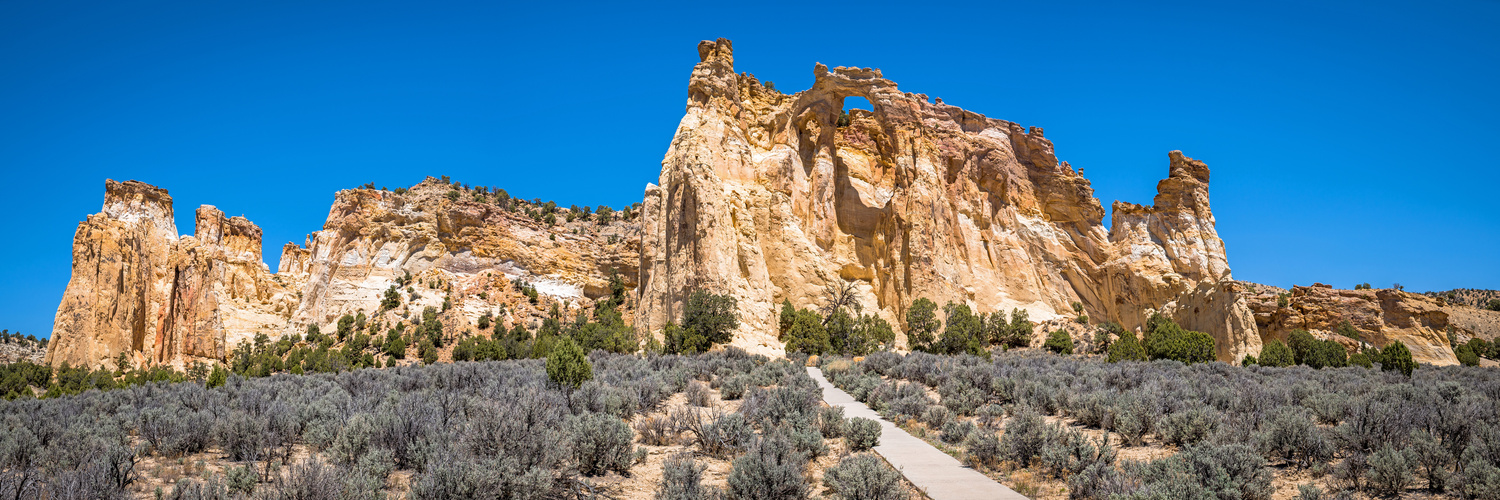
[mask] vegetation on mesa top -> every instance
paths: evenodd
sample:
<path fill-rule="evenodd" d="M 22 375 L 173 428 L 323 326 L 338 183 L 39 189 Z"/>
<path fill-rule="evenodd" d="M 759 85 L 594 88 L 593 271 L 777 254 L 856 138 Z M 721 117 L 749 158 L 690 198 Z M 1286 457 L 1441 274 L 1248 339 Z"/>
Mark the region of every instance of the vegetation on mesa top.
<path fill-rule="evenodd" d="M 535 221 L 550 226 L 555 225 L 560 217 L 567 222 L 581 221 L 586 222 L 592 221 L 601 224 L 608 224 L 617 220 L 624 221 L 634 220 L 639 215 L 642 203 L 638 202 L 627 206 L 620 210 L 604 205 L 595 207 L 572 205 L 566 208 L 559 207 L 554 201 L 543 202 L 539 197 L 529 200 L 513 197 L 505 190 L 497 187 L 473 186 L 453 181 L 446 175 L 438 179 L 429 178 L 426 182 L 435 181 L 450 188 L 444 195 L 450 201 L 467 200 L 483 204 L 492 204 L 503 210 L 523 214 Z M 409 188 L 398 188 L 391 190 L 383 186 L 378 190 L 404 194 L 409 192 Z M 374 183 L 366 183 L 361 189 L 376 190 Z"/>

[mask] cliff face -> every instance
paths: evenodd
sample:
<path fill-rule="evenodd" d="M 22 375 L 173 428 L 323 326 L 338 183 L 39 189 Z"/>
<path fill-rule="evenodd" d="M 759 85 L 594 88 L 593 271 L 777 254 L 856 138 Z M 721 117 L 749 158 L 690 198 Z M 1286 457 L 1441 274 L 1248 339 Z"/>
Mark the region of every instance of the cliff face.
<path fill-rule="evenodd" d="M 1041 129 L 990 118 L 904 91 L 873 69 L 816 66 L 813 88 L 790 95 L 768 88 L 749 74 L 735 74 L 731 42 L 722 39 L 699 44 L 700 63 L 693 69 L 686 112 L 664 160 L 660 183 L 646 188 L 642 241 L 640 319 L 652 331 L 679 317 L 686 295 L 696 288 L 729 293 L 738 299 L 742 321 L 735 343 L 756 352 L 780 353 L 774 320 L 777 305 L 785 298 L 800 308 L 820 303 L 825 285 L 845 280 L 857 282 L 863 307 L 900 326 L 907 306 L 917 298 L 968 303 L 982 311 L 1023 308 L 1037 321 L 1071 314 L 1071 302 L 1081 302 L 1091 317 L 1117 319 L 1132 327 L 1189 289 L 1230 278 L 1224 247 L 1215 232 L 1207 195 L 1208 169 L 1201 163 L 1172 151 L 1168 178 L 1161 182 L 1154 207 L 1117 203 L 1113 231 L 1102 227 L 1104 212 L 1087 179 L 1058 159 Z M 866 97 L 874 111 L 852 110 L 846 127 L 839 124 L 845 97 Z"/>
<path fill-rule="evenodd" d="M 75 235 L 73 272 L 56 317 L 47 363 L 113 367 L 117 354 L 127 352 L 132 363 L 167 363 L 179 366 L 196 358 L 223 359 L 227 347 L 258 332 L 279 332 L 296 303 L 285 287 L 271 276 L 260 258 L 261 229 L 241 217 L 227 218 L 211 205 L 198 208 L 195 235 L 178 238 L 173 221 L 172 201 L 166 190 L 135 181 L 121 183 L 107 180 L 104 210 L 81 223 Z"/>
<path fill-rule="evenodd" d="M 1369 290 L 1344 290 L 1321 284 L 1310 286 L 1296 286 L 1286 293 L 1279 289 L 1263 290 L 1246 296 L 1261 336 L 1268 341 L 1274 338 L 1285 342 L 1292 330 L 1303 329 L 1321 337 L 1335 339 L 1353 348 L 1361 341 L 1378 347 L 1399 340 L 1408 346 L 1417 362 L 1439 365 L 1453 365 L 1458 363 L 1447 338 L 1451 308 L 1435 299 L 1418 294 L 1391 289 Z M 1349 321 L 1363 339 L 1346 338 L 1333 333 L 1343 321 Z"/>
<path fill-rule="evenodd" d="M 120 351 L 140 362 L 182 364 L 201 358 L 221 359 L 239 342 L 262 332 L 273 338 L 316 324 L 328 330 L 340 315 L 377 312 L 384 292 L 411 273 L 400 307 L 375 320 L 393 322 L 452 300 L 443 322 L 463 330 L 488 313 L 507 328 L 521 321 L 534 328 L 554 300 L 570 315 L 606 293 L 611 272 L 637 291 L 623 313 L 638 329 L 658 335 L 665 323 L 680 319 L 686 296 L 699 288 L 737 298 L 742 324 L 732 343 L 759 354 L 781 354 L 774 320 L 782 299 L 802 308 L 822 305 L 827 287 L 853 281 L 861 308 L 904 330 L 905 310 L 917 298 L 966 303 L 980 312 L 1025 309 L 1036 322 L 1070 319 L 1076 301 L 1093 322 L 1113 320 L 1135 329 L 1154 311 L 1216 338 L 1218 359 L 1233 362 L 1260 351 L 1262 342 L 1302 328 L 1325 336 L 1347 318 L 1375 344 L 1398 339 L 1410 345 L 1419 362 L 1454 363 L 1444 331 L 1493 338 L 1500 320 L 1456 314 L 1441 301 L 1395 291 L 1335 291 L 1322 287 L 1296 287 L 1281 305 L 1279 289 L 1233 280 L 1209 203 L 1209 168 L 1175 150 L 1151 206 L 1115 202 L 1111 228 L 1103 226 L 1104 210 L 1081 172 L 1058 160 L 1042 129 L 987 117 L 904 91 L 875 69 L 815 66 L 812 89 L 786 95 L 735 69 L 731 43 L 722 39 L 702 42 L 690 80 L 686 112 L 664 158 L 659 183 L 647 186 L 639 220 L 540 222 L 533 216 L 485 202 L 485 193 L 431 178 L 408 190 L 353 189 L 338 192 L 322 230 L 284 246 L 277 274 L 269 273 L 260 256 L 261 232 L 255 225 L 207 206 L 198 209 L 195 236 L 177 237 L 168 192 L 139 182 L 107 182 L 104 210 L 81 223 L 75 236 L 73 274 L 57 314 L 48 362 L 109 366 Z M 850 96 L 865 97 L 875 109 L 840 115 Z M 537 303 L 515 291 L 518 279 L 530 283 L 545 299 Z"/>
<path fill-rule="evenodd" d="M 177 236 L 168 191 L 136 181 L 107 181 L 104 210 L 80 224 L 74 240 L 74 271 L 56 316 L 47 363 L 113 367 L 120 352 L 133 364 L 168 364 L 181 369 L 195 361 L 223 359 L 240 343 L 262 333 L 273 339 L 303 331 L 311 323 L 330 331 L 339 316 L 361 312 L 374 316 L 385 291 L 408 272 L 420 283 L 443 283 L 441 291 L 426 287 L 392 316 L 411 313 L 410 307 L 441 306 L 446 297 L 456 306 L 443 317 L 454 329 L 468 329 L 480 315 L 505 311 L 502 323 L 534 322 L 548 304 L 529 304 L 509 284 L 515 278 L 529 282 L 544 296 L 582 308 L 591 298 L 606 295 L 609 273 L 618 271 L 632 287 L 639 259 L 636 224 L 618 220 L 608 223 L 562 222 L 552 227 L 494 205 L 447 198 L 452 186 L 430 178 L 403 194 L 369 189 L 339 191 L 323 229 L 309 236 L 307 245 L 285 244 L 277 274 L 271 274 L 262 258 L 262 231 L 243 217 L 227 217 L 211 205 L 198 208 L 194 236 Z"/>
<path fill-rule="evenodd" d="M 430 178 L 404 194 L 368 189 L 339 191 L 322 230 L 311 234 L 305 247 L 289 243 L 284 248 L 279 272 L 303 279 L 302 300 L 292 320 L 298 324 L 326 324 L 345 314 L 376 311 L 383 293 L 406 273 L 440 272 L 446 276 L 472 276 L 483 273 L 522 279 L 536 286 L 539 292 L 567 301 L 604 296 L 610 272 L 619 272 L 633 288 L 639 260 L 637 230 L 632 223 L 617 222 L 576 235 L 572 230 L 585 223 L 573 223 L 550 228 L 527 217 L 489 204 L 445 198 L 450 186 Z"/>

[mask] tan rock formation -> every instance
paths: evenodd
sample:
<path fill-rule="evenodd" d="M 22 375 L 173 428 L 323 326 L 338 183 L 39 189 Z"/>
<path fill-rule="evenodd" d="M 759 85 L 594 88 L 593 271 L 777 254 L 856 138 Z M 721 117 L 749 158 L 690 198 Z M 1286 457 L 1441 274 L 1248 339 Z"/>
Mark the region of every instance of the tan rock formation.
<path fill-rule="evenodd" d="M 135 181 L 107 181 L 105 210 L 80 224 L 74 243 L 74 271 L 57 314 L 47 363 L 113 367 L 118 354 L 125 351 L 133 364 L 169 364 L 180 369 L 195 361 L 224 359 L 238 344 L 264 332 L 271 339 L 302 331 L 311 323 L 330 331 L 340 315 L 376 312 L 385 290 L 406 274 L 444 283 L 443 290 L 424 290 L 400 312 L 411 314 L 450 298 L 456 305 L 442 317 L 455 331 L 469 330 L 479 316 L 505 308 L 504 324 L 526 322 L 532 329 L 547 305 L 521 302 L 505 278 L 525 279 L 551 300 L 567 301 L 569 315 L 593 302 L 588 299 L 605 295 L 610 272 L 617 271 L 633 287 L 640 259 L 635 221 L 559 223 L 549 227 L 526 216 L 483 203 L 447 199 L 451 186 L 430 178 L 404 194 L 368 189 L 339 191 L 323 230 L 310 235 L 308 246 L 286 244 L 277 274 L 271 274 L 262 258 L 262 231 L 243 217 L 227 217 L 211 205 L 198 208 L 194 236 L 177 237 L 168 191 Z"/>
<path fill-rule="evenodd" d="M 1320 284 L 1309 286 L 1295 286 L 1287 293 L 1281 294 L 1271 289 L 1243 296 L 1252 310 L 1261 337 L 1265 340 L 1277 339 L 1286 341 L 1292 329 L 1300 329 L 1331 338 L 1334 330 L 1346 319 L 1359 332 L 1364 342 L 1376 346 L 1399 340 L 1409 347 L 1416 362 L 1438 365 L 1457 365 L 1457 359 L 1448 343 L 1449 311 L 1435 299 L 1418 294 L 1391 289 L 1369 290 L 1343 290 Z M 1353 347 L 1356 339 L 1339 340 Z M 1285 306 L 1277 300 L 1285 296 Z"/>
<path fill-rule="evenodd" d="M 596 298 L 607 293 L 607 277 L 616 269 L 633 288 L 639 260 L 635 224 L 621 221 L 581 235 L 567 231 L 565 227 L 550 228 L 523 215 L 488 204 L 445 198 L 450 189 L 446 183 L 430 178 L 403 194 L 369 189 L 346 190 L 338 192 L 323 229 L 309 236 L 307 246 L 285 245 L 280 273 L 306 277 L 301 300 L 292 324 L 298 329 L 312 322 L 325 326 L 345 314 L 376 312 L 383 293 L 407 272 L 416 275 L 431 270 L 443 270 L 450 276 L 470 276 L 484 272 L 524 279 L 536 286 L 539 292 L 565 300 Z M 427 294 L 440 305 L 442 296 Z"/>
<path fill-rule="evenodd" d="M 1227 262 L 1207 201 L 1208 168 L 1173 151 L 1169 178 L 1160 183 L 1155 207 L 1117 204 L 1114 232 L 1102 227 L 1103 210 L 1088 181 L 1066 163 L 1059 163 L 1041 129 L 990 118 L 901 90 L 876 69 L 816 66 L 813 88 L 790 95 L 768 88 L 749 74 L 735 74 L 730 41 L 722 39 L 699 44 L 700 63 L 693 70 L 686 112 L 664 161 L 659 185 L 646 188 L 639 318 L 653 330 L 679 317 L 685 296 L 697 287 L 737 297 L 743 322 L 734 342 L 755 352 L 779 353 L 773 316 L 783 298 L 802 308 L 819 302 L 826 283 L 857 280 L 863 306 L 899 326 L 906 307 L 918 297 L 968 303 L 982 311 L 1023 308 L 1037 321 L 1070 314 L 1070 302 L 1081 301 L 1091 317 L 1119 319 L 1131 327 L 1187 290 L 1230 278 Z M 864 96 L 875 110 L 850 112 L 847 127 L 838 124 L 845 97 Z"/>
<path fill-rule="evenodd" d="M 227 346 L 260 332 L 278 332 L 291 313 L 296 301 L 270 274 L 261 259 L 261 229 L 241 217 L 227 218 L 211 205 L 198 208 L 195 235 L 179 238 L 172 221 L 173 209 L 168 191 L 137 181 L 118 182 L 107 180 L 104 210 L 81 223 L 75 235 L 73 273 L 56 317 L 47 363 L 112 367 L 119 352 L 129 352 L 132 362 L 167 363 L 179 367 L 197 358 L 222 359 Z"/>

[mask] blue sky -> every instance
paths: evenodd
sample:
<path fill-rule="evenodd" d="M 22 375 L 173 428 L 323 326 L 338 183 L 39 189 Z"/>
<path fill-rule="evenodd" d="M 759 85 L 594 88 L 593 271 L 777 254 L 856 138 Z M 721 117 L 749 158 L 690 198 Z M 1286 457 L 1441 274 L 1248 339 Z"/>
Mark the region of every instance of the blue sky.
<path fill-rule="evenodd" d="M 1500 113 L 1500 5 L 1494 2 L 1186 3 L 912 3 L 687 3 L 674 5 L 320 2 L 0 2 L 0 188 L 7 212 L 0 220 L 0 327 L 39 335 L 48 332 L 70 272 L 72 236 L 78 222 L 101 208 L 104 178 L 141 180 L 170 189 L 181 234 L 191 234 L 193 208 L 212 203 L 231 215 L 244 215 L 264 228 L 267 260 L 274 269 L 281 245 L 320 229 L 335 191 L 369 182 L 396 188 L 435 174 L 561 203 L 618 206 L 639 201 L 645 183 L 653 181 L 685 103 L 687 83 L 699 39 L 732 38 L 738 67 L 791 92 L 811 85 L 813 64 L 879 67 L 902 87 L 996 118 L 1045 128 L 1060 158 L 1086 170 L 1100 199 L 1149 203 L 1173 148 L 1207 162 L 1212 170 L 1212 205 L 1236 278 L 1283 286 L 1319 281 L 1338 285 L 1403 283 L 1409 290 L 1500 287 L 1495 157 Z"/>

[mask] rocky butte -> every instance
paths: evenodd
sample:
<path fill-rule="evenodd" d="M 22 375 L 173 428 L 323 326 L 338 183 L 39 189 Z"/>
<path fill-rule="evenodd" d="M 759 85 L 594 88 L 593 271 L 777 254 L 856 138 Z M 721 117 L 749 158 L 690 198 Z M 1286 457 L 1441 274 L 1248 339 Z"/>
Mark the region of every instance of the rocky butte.
<path fill-rule="evenodd" d="M 107 182 L 104 210 L 80 224 L 74 243 L 73 275 L 57 314 L 48 362 L 107 366 L 122 351 L 138 362 L 182 364 L 199 359 L 222 359 L 233 345 L 260 332 L 277 337 L 317 324 L 328 328 L 341 314 L 376 311 L 383 293 L 409 273 L 419 283 L 451 283 L 447 297 L 423 293 L 414 306 L 454 301 L 444 323 L 465 324 L 488 312 L 507 324 L 532 324 L 546 312 L 517 298 L 505 284 L 522 279 L 567 308 L 582 310 L 604 293 L 607 276 L 618 271 L 635 292 L 625 312 L 638 331 L 658 334 L 667 322 L 679 319 L 687 296 L 699 288 L 737 299 L 742 323 L 732 343 L 758 353 L 781 354 L 774 318 L 783 299 L 801 308 L 821 304 L 826 286 L 854 282 L 861 307 L 903 329 L 906 309 L 916 298 L 967 303 L 979 311 L 1025 309 L 1035 321 L 1071 319 L 1075 301 L 1094 322 L 1112 320 L 1136 329 L 1155 311 L 1216 338 L 1218 359 L 1234 362 L 1301 327 L 1327 339 L 1339 323 L 1348 319 L 1366 342 L 1404 341 L 1421 363 L 1456 364 L 1445 335 L 1451 325 L 1467 336 L 1495 336 L 1448 322 L 1450 307 L 1437 299 L 1395 290 L 1336 290 L 1323 286 L 1280 289 L 1234 280 L 1209 202 L 1210 170 L 1204 163 L 1172 150 L 1152 205 L 1114 202 L 1111 227 L 1088 179 L 1057 156 L 1043 130 L 989 117 L 900 89 L 877 69 L 815 66 L 813 88 L 786 95 L 746 73 L 736 73 L 730 40 L 701 42 L 689 82 L 686 112 L 666 153 L 658 183 L 647 186 L 638 218 L 613 222 L 545 224 L 432 178 L 403 193 L 369 189 L 339 191 L 324 226 L 302 245 L 287 243 L 275 274 L 261 262 L 259 228 L 242 218 L 228 218 L 212 207 L 200 207 L 194 236 L 177 236 L 170 199 L 165 190 L 134 181 Z M 843 113 L 845 98 L 865 97 L 874 109 Z"/>

